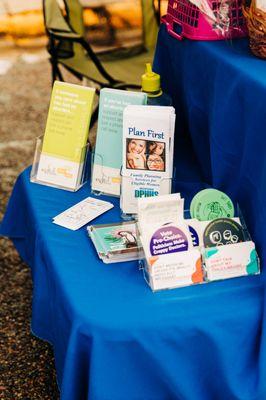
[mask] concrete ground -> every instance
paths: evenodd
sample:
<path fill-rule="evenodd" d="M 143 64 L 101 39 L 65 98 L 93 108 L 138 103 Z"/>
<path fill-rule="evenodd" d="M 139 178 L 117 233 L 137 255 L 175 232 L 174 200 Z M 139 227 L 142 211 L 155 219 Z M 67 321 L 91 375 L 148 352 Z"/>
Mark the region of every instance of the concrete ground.
<path fill-rule="evenodd" d="M 54 366 L 53 352 L 50 345 L 32 336 L 30 332 L 31 304 L 32 285 L 29 267 L 23 263 L 10 241 L 6 238 L 0 238 L 0 400 L 58 400 L 58 394 Z M 18 174 L 31 164 L 34 152 L 35 138 L 43 133 L 48 109 L 51 86 L 50 67 L 47 54 L 42 42 L 38 41 L 25 48 L 14 47 L 11 43 L 0 41 L 0 222 L 3 216 L 9 196 Z M 68 80 L 72 80 L 68 75 Z"/>

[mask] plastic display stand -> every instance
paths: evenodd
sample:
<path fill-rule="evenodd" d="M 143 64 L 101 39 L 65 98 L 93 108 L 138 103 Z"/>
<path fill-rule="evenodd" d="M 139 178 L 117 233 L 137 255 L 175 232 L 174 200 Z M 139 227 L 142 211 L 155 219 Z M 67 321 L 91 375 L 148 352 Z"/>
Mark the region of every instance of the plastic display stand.
<path fill-rule="evenodd" d="M 82 148 L 76 149 L 76 154 L 81 154 L 81 158 L 82 162 L 78 163 L 65 158 L 50 156 L 50 162 L 45 164 L 45 168 L 40 166 L 40 162 L 41 158 L 44 153 L 42 153 L 43 141 L 44 136 L 39 136 L 36 140 L 36 144 L 34 157 L 30 177 L 31 182 L 66 190 L 74 192 L 78 191 L 89 179 L 90 173 L 90 145 L 89 143 Z"/>

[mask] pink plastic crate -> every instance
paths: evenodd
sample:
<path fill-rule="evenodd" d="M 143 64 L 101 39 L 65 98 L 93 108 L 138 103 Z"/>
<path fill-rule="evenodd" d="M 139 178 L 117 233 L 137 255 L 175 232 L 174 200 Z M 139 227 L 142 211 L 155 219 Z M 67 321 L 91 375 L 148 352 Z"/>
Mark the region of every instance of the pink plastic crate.
<path fill-rule="evenodd" d="M 169 34 L 180 40 L 184 37 L 196 40 L 217 40 L 241 37 L 247 36 L 247 30 L 245 20 L 242 11 L 242 0 L 230 0 L 230 9 L 229 13 L 230 25 L 228 30 L 224 33 L 216 29 L 214 29 L 212 25 L 201 12 L 198 7 L 193 4 L 188 0 L 169 0 L 168 5 L 167 14 L 162 18 L 162 22 L 166 24 Z M 217 15 L 217 11 L 220 6 L 220 1 L 208 0 L 214 14 Z"/>

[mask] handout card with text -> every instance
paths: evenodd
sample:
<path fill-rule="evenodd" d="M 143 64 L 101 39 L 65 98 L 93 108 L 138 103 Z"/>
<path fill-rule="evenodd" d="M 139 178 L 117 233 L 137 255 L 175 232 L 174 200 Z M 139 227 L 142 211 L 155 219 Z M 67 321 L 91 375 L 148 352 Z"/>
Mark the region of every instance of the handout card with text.
<path fill-rule="evenodd" d="M 89 197 L 71 207 L 58 215 L 53 219 L 53 223 L 72 230 L 77 230 L 88 223 L 107 211 L 114 207 L 112 203 L 100 200 L 90 197 Z"/>
<path fill-rule="evenodd" d="M 132 104 L 139 105 L 143 105 L 147 103 L 147 95 L 141 92 L 137 92 L 106 88 L 103 88 L 100 93 L 99 111 L 99 115 L 96 144 L 92 177 L 92 190 L 99 191 L 108 194 L 118 196 L 120 195 L 120 171 L 122 163 L 122 147 L 123 125 L 123 112 L 126 106 Z"/>
<path fill-rule="evenodd" d="M 73 190 L 77 188 L 80 182 L 86 151 L 86 147 L 93 104 L 95 89 L 67 83 L 55 81 L 52 92 L 49 110 L 37 174 L 37 180 L 41 182 L 67 188 Z"/>

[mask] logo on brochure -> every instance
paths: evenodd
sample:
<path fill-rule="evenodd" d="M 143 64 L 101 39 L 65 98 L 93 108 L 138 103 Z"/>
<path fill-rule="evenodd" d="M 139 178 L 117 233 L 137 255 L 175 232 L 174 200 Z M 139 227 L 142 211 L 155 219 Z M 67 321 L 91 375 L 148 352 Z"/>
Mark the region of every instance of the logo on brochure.
<path fill-rule="evenodd" d="M 111 185 L 112 181 L 111 182 L 111 177 L 109 176 L 107 176 L 103 174 L 101 177 L 96 177 L 95 180 L 97 183 L 107 185 Z"/>
<path fill-rule="evenodd" d="M 135 198 L 150 197 L 158 196 L 159 194 L 159 192 L 153 189 L 149 189 L 145 188 L 147 189 L 136 189 L 135 192 Z"/>
<path fill-rule="evenodd" d="M 67 167 L 60 167 L 62 168 L 57 168 L 57 173 L 64 176 L 65 178 L 69 178 L 71 179 L 73 178 L 73 174 L 71 172 L 71 168 Z"/>

